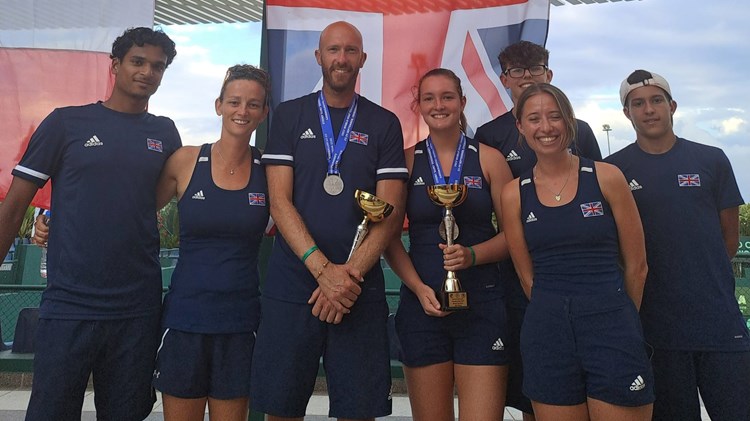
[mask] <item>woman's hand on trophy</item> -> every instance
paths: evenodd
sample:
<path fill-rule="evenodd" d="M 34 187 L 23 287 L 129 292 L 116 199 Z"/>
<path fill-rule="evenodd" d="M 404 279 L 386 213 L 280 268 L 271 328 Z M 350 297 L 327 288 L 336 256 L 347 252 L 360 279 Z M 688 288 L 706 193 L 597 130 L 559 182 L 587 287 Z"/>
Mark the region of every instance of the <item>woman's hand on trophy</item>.
<path fill-rule="evenodd" d="M 472 266 L 474 260 L 470 248 L 458 244 L 454 244 L 450 246 L 441 243 L 439 246 L 442 251 L 443 249 L 444 265 L 444 269 L 447 271 L 455 271 L 465 269 Z"/>
<path fill-rule="evenodd" d="M 307 303 L 312 305 L 311 313 L 320 320 L 332 324 L 339 324 L 342 320 L 345 313 L 336 310 L 332 304 L 321 291 L 320 287 L 316 288 Z"/>
<path fill-rule="evenodd" d="M 445 312 L 440 309 L 441 307 L 439 300 L 438 300 L 434 290 L 426 284 L 422 283 L 415 292 L 426 314 L 435 317 L 444 317 L 450 314 L 450 312 Z"/>
<path fill-rule="evenodd" d="M 337 312 L 349 313 L 349 309 L 357 299 L 362 290 L 358 284 L 362 281 L 361 273 L 356 269 L 347 264 L 339 265 L 328 262 L 320 271 L 316 279 L 323 294 L 334 307 Z"/>

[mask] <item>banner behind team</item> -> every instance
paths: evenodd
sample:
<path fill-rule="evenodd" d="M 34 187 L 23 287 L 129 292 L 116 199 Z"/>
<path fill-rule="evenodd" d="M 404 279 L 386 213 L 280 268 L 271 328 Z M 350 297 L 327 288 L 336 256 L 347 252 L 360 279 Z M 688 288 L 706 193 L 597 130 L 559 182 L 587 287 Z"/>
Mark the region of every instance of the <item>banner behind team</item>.
<path fill-rule="evenodd" d="M 32 134 L 41 121 L 57 106 L 80 105 L 106 99 L 113 84 L 109 71 L 111 44 L 126 28 L 138 26 L 153 26 L 154 0 L 67 0 L 0 0 L 0 103 L 0 194 L 0 201 L 4 199 L 12 179 L 11 172 L 22 156 Z M 49 208 L 50 182 L 34 198 L 32 205 Z"/>
<path fill-rule="evenodd" d="M 473 135 L 473 129 L 508 110 L 512 105 L 511 99 L 499 81 L 500 66 L 496 56 L 504 47 L 522 39 L 544 45 L 546 41 L 550 6 L 548 0 L 478 0 L 470 2 L 458 0 L 380 1 L 355 2 L 339 0 L 266 0 L 266 19 L 268 46 L 268 64 L 272 79 L 274 104 L 319 90 L 322 86 L 322 76 L 313 54 L 318 45 L 320 32 L 330 23 L 341 20 L 352 23 L 362 32 L 365 51 L 368 57 L 358 82 L 359 93 L 393 111 L 402 123 L 406 146 L 410 146 L 426 136 L 427 130 L 418 113 L 412 110 L 413 88 L 423 73 L 435 67 L 451 68 L 461 79 L 467 102 L 465 112 L 469 121 L 469 136 Z"/>

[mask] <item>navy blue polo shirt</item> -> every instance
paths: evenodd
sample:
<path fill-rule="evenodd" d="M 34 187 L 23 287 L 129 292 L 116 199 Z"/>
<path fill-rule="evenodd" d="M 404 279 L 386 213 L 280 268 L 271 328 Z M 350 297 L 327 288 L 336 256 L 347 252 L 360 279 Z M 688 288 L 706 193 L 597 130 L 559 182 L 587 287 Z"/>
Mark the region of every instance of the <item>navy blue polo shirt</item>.
<path fill-rule="evenodd" d="M 51 206 L 55 212 L 50 227 L 48 258 L 48 284 L 42 296 L 40 316 L 44 318 L 73 319 L 121 319 L 153 314 L 159 311 L 161 299 L 161 279 L 158 258 L 159 240 L 156 215 L 156 187 L 162 167 L 167 159 L 182 143 L 172 120 L 147 113 L 131 114 L 117 112 L 97 103 L 83 106 L 59 108 L 46 117 L 32 136 L 27 150 L 12 174 L 43 187 L 49 179 L 53 182 Z"/>
<path fill-rule="evenodd" d="M 363 97 L 359 98 L 357 117 L 340 163 L 340 174 L 344 182 L 344 192 L 333 197 L 323 190 L 323 181 L 327 173 L 327 159 L 317 105 L 318 93 L 313 93 L 297 99 L 281 103 L 274 112 L 267 146 L 262 157 L 262 164 L 292 166 L 294 171 L 293 202 L 315 243 L 332 262 L 340 264 L 346 261 L 357 227 L 364 215 L 354 200 L 354 192 L 358 189 L 374 193 L 379 180 L 408 178 L 403 149 L 402 127 L 395 115 Z M 268 275 L 262 293 L 269 298 L 305 304 L 318 284 L 279 232 L 270 258 Z M 358 302 L 384 300 L 384 282 L 381 266 L 377 263 L 366 275 Z M 338 134 L 347 109 L 330 108 L 334 136 Z"/>

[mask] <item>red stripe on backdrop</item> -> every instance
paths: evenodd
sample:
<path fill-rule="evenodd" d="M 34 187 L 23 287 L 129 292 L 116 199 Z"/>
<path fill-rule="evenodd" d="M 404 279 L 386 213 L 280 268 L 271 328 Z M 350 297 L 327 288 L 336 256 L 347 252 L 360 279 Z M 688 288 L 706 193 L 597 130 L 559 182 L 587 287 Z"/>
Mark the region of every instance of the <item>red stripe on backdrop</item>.
<path fill-rule="evenodd" d="M 460 9 L 467 10 L 526 3 L 528 0 L 444 0 L 422 1 L 384 0 L 361 0 L 357 1 L 345 0 L 267 0 L 267 5 L 289 7 L 304 7 L 365 12 L 371 12 L 382 13 L 386 15 L 399 15 L 432 12 L 442 12 Z"/>
<path fill-rule="evenodd" d="M 440 66 L 442 59 L 441 53 L 445 42 L 446 30 L 450 17 L 450 11 L 443 12 L 427 13 L 418 16 L 419 25 L 414 25 L 414 15 L 391 16 L 384 20 L 383 38 L 384 42 L 383 61 L 382 106 L 392 111 L 399 117 L 404 134 L 413 134 L 413 136 L 404 136 L 408 143 L 404 146 L 408 148 L 427 135 L 427 128 L 418 112 L 411 109 L 415 96 L 415 89 L 420 77 L 429 70 Z M 425 37 L 424 34 L 433 34 Z M 386 46 L 398 46 L 390 48 Z"/>
<path fill-rule="evenodd" d="M 494 116 L 498 116 L 508 111 L 501 98 L 482 66 L 480 56 L 473 43 L 469 34 L 467 33 L 461 62 L 468 76 L 469 81 L 474 87 L 485 102 Z"/>
<path fill-rule="evenodd" d="M 80 105 L 106 99 L 112 91 L 113 79 L 108 71 L 111 61 L 107 53 L 54 50 L 0 48 L 0 121 L 0 151 L 0 200 L 4 200 L 12 179 L 11 171 L 22 157 L 32 134 L 39 124 L 54 108 L 72 105 Z M 36 206 L 48 208 L 50 197 L 50 182 L 39 192 L 31 203 Z"/>

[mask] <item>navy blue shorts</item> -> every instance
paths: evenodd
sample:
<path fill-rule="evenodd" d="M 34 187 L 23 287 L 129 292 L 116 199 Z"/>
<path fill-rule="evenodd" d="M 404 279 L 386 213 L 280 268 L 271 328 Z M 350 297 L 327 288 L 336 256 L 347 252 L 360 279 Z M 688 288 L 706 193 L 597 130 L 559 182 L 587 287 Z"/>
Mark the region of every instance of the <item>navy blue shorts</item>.
<path fill-rule="evenodd" d="M 508 320 L 508 340 L 506 346 L 509 358 L 508 380 L 506 394 L 506 406 L 512 407 L 529 414 L 533 414 L 533 410 L 531 400 L 523 394 L 522 386 L 523 384 L 523 366 L 520 347 L 520 337 L 522 325 L 526 310 L 526 306 L 513 305 L 513 300 L 506 300 Z"/>
<path fill-rule="evenodd" d="M 471 302 L 469 310 L 455 312 L 445 317 L 433 317 L 425 313 L 417 297 L 406 291 L 402 296 L 396 316 L 396 329 L 403 351 L 402 363 L 408 367 L 419 367 L 451 361 L 457 364 L 472 365 L 507 365 L 509 360 L 506 348 L 508 343 L 505 303 L 502 298 L 479 302 Z"/>
<path fill-rule="evenodd" d="M 653 376 L 639 317 L 634 305 L 625 292 L 620 291 L 609 294 L 578 296 L 565 296 L 534 290 L 523 324 L 521 335 L 521 347 L 524 369 L 524 394 L 534 401 L 552 405 L 576 405 L 584 403 L 588 396 L 615 405 L 632 407 L 645 405 L 654 401 Z"/>
<path fill-rule="evenodd" d="M 163 333 L 157 356 L 156 368 L 153 378 L 153 386 L 161 392 L 180 398 L 190 399 L 208 397 L 219 399 L 229 399 L 246 398 L 250 396 L 250 378 L 252 355 L 255 339 L 254 333 L 210 334 L 191 333 L 167 328 Z"/>
<path fill-rule="evenodd" d="M 700 404 L 698 396 L 699 391 L 707 412 L 712 420 L 750 420 L 750 352 L 708 352 L 676 351 L 655 349 L 652 360 L 654 372 L 656 400 L 654 404 L 653 421 L 660 421 L 700 419 Z"/>
<path fill-rule="evenodd" d="M 387 416 L 391 413 L 389 344 L 387 334 L 387 322 L 388 308 L 385 301 L 367 303 L 357 302 L 339 325 L 324 323 L 311 315 L 311 305 L 285 302 L 262 297 L 261 302 L 261 319 L 253 355 L 251 382 L 252 405 L 254 410 L 279 417 L 303 417 L 313 391 L 321 357 L 324 365 L 330 402 L 329 417 L 361 419 Z"/>
<path fill-rule="evenodd" d="M 95 320 L 91 321 L 48 319 L 39 319 L 35 340 L 34 374 L 32 392 L 26 415 L 26 421 L 73 420 L 80 421 L 84 396 L 90 375 L 93 374 L 94 398 L 98 419 L 115 420 L 142 420 L 151 412 L 155 399 L 151 381 L 159 335 L 159 315 L 121 320 Z"/>

